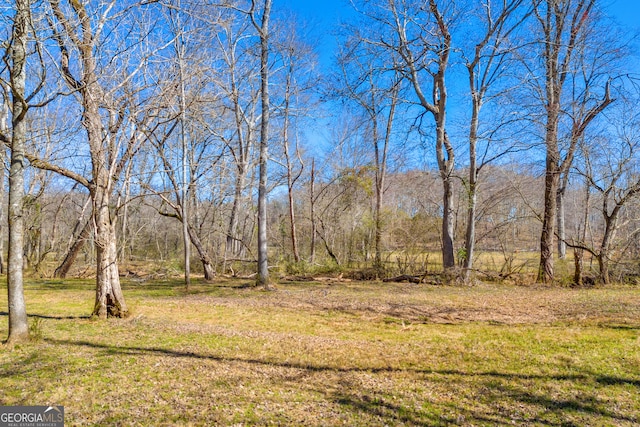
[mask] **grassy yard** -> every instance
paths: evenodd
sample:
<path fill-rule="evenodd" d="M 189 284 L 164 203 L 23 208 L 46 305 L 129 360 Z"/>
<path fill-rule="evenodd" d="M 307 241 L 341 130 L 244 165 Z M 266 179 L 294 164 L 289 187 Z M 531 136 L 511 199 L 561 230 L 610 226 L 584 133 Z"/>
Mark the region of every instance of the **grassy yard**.
<path fill-rule="evenodd" d="M 26 284 L 26 297 L 34 341 L 11 350 L 0 345 L 0 405 L 64 404 L 67 425 L 410 425 L 553 425 L 628 426 L 640 424 L 640 289 L 632 287 L 597 289 L 568 289 L 495 285 L 456 287 L 337 281 L 280 283 L 275 293 L 249 288 L 246 282 L 223 279 L 214 284 L 196 283 L 188 294 L 178 282 L 125 283 L 125 294 L 133 314 L 126 320 L 95 321 L 86 317 L 93 304 L 93 284 L 88 281 L 31 281 Z M 0 338 L 7 335 L 6 288 L 3 284 L 0 295 Z"/>

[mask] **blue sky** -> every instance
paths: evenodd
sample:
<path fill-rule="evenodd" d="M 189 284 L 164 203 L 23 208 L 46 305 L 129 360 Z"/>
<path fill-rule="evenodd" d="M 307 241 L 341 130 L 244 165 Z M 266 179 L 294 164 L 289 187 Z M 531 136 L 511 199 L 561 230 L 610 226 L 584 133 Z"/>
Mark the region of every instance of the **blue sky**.
<path fill-rule="evenodd" d="M 335 46 L 331 32 L 337 23 L 348 16 L 351 12 L 351 7 L 348 0 L 276 0 L 274 7 L 280 6 L 292 10 L 297 14 L 313 28 L 317 28 L 317 32 L 321 40 L 320 53 L 322 61 L 330 61 Z M 619 22 L 623 25 L 634 29 L 640 32 L 640 0 L 602 0 L 601 3 L 608 12 Z"/>
<path fill-rule="evenodd" d="M 318 52 L 322 66 L 330 67 L 336 48 L 335 38 L 333 31 L 340 20 L 346 20 L 352 12 L 349 0 L 274 0 L 274 8 L 281 7 L 292 11 L 299 16 L 311 31 L 319 40 Z M 636 30 L 640 35 L 640 0 L 599 0 L 604 10 L 624 26 Z M 316 137 L 312 138 L 319 145 L 322 139 L 317 132 L 323 133 L 320 128 L 310 133 L 315 133 Z M 325 134 L 324 138 L 329 137 Z"/>
<path fill-rule="evenodd" d="M 342 17 L 349 13 L 349 0 L 280 0 L 280 4 L 297 12 L 303 17 L 309 20 L 316 21 L 320 24 L 329 25 L 336 23 Z M 602 3 L 606 9 L 620 21 L 624 25 L 640 29 L 640 0 L 604 0 Z"/>
<path fill-rule="evenodd" d="M 622 24 L 636 29 L 640 29 L 640 0 L 611 0 L 611 5 L 607 8 Z"/>

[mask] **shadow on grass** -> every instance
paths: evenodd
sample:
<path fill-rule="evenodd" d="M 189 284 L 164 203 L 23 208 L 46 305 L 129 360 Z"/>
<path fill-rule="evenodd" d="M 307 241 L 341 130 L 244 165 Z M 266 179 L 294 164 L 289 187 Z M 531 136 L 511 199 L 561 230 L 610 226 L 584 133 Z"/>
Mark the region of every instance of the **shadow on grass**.
<path fill-rule="evenodd" d="M 436 400 L 420 406 L 414 405 L 409 407 L 397 404 L 392 396 L 382 395 L 378 392 L 368 392 L 358 385 L 331 390 L 327 389 L 316 390 L 328 399 L 352 412 L 359 412 L 382 419 L 386 423 L 412 425 L 443 425 L 477 423 L 496 425 L 530 424 L 551 425 L 574 425 L 569 415 L 578 416 L 599 417 L 604 424 L 616 425 L 622 422 L 633 424 L 640 422 L 639 417 L 609 410 L 610 402 L 594 393 L 578 395 L 566 393 L 572 397 L 555 399 L 544 392 L 544 387 L 531 387 L 531 381 L 541 381 L 547 383 L 567 381 L 596 386 L 621 386 L 638 388 L 640 393 L 640 380 L 592 373 L 565 374 L 557 375 L 523 374 L 494 371 L 468 372 L 461 370 L 443 370 L 412 368 L 374 367 L 341 367 L 307 363 L 285 362 L 252 358 L 229 357 L 156 347 L 116 346 L 85 341 L 62 340 L 47 338 L 46 342 L 57 345 L 88 347 L 105 351 L 109 355 L 122 355 L 133 356 L 152 355 L 213 361 L 223 363 L 238 363 L 294 369 L 306 374 L 327 372 L 340 374 L 357 373 L 377 374 L 412 373 L 417 374 L 416 382 L 434 383 L 438 382 L 455 389 L 458 382 L 462 391 L 458 399 L 441 402 Z M 504 411 L 503 404 L 510 401 L 515 405 L 511 413 Z M 481 394 L 469 396 L 469 387 L 481 390 Z M 529 408 L 525 411 L 518 408 Z"/>
<path fill-rule="evenodd" d="M 146 281 L 139 281 L 128 279 L 124 279 L 121 283 L 124 291 L 152 291 L 171 292 L 167 295 L 174 296 L 171 294 L 188 295 L 204 295 L 217 294 L 221 290 L 229 290 L 256 289 L 255 285 L 249 282 L 209 281 L 202 279 L 193 279 L 187 291 L 184 281 L 176 279 L 158 281 L 152 280 Z"/>
<path fill-rule="evenodd" d="M 356 393 L 340 393 L 331 397 L 334 401 L 354 412 L 359 412 L 374 416 L 384 421 L 384 425 L 435 426 L 463 425 L 481 423 L 482 425 L 501 426 L 514 425 L 513 420 L 506 419 L 503 414 L 485 414 L 454 404 L 447 404 L 430 402 L 428 406 L 432 409 L 417 409 L 390 402 L 388 397 L 364 395 Z M 450 414 L 443 414 L 446 410 Z"/>
<path fill-rule="evenodd" d="M 598 323 L 598 327 L 605 329 L 617 330 L 626 331 L 633 331 L 640 330 L 640 325 L 632 324 L 614 324 L 602 323 Z"/>
<path fill-rule="evenodd" d="M 36 290 L 42 291 L 46 290 L 51 291 L 90 291 L 95 289 L 95 280 L 74 279 L 72 280 L 30 280 L 25 283 L 25 290 L 35 291 Z"/>
<path fill-rule="evenodd" d="M 33 314 L 28 314 L 28 317 L 33 318 L 49 319 L 56 320 L 70 320 L 89 319 L 92 317 L 88 315 L 72 316 L 59 316 L 47 315 L 37 314 L 31 313 Z M 8 316 L 8 312 L 4 311 L 0 311 L 0 316 Z"/>
<path fill-rule="evenodd" d="M 123 290 L 128 291 L 173 291 L 179 293 L 192 294 L 209 293 L 214 292 L 218 289 L 234 289 L 251 288 L 253 283 L 239 280 L 235 281 L 222 280 L 210 282 L 199 278 L 193 278 L 189 290 L 185 291 L 185 284 L 183 279 L 161 279 L 155 280 L 149 279 L 141 280 L 125 277 L 121 277 L 121 285 Z M 95 290 L 95 279 L 74 279 L 31 279 L 25 282 L 25 289 L 33 291 L 91 291 Z"/>
<path fill-rule="evenodd" d="M 363 413 L 384 420 L 384 425 L 394 424 L 393 425 L 428 426 L 451 425 L 456 421 L 448 417 L 430 413 L 390 402 L 384 398 L 367 394 L 361 395 L 354 393 L 346 393 L 343 391 L 329 395 L 332 400 L 341 406 L 350 410 L 350 412 Z"/>

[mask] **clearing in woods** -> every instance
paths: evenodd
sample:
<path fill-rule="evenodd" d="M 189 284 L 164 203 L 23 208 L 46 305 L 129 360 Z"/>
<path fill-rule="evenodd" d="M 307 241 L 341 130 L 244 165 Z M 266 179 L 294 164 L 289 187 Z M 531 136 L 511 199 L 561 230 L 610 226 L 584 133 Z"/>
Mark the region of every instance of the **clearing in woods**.
<path fill-rule="evenodd" d="M 76 280 L 26 282 L 26 297 L 33 341 L 12 350 L 0 345 L 0 405 L 64 405 L 67 425 L 567 425 L 637 425 L 640 421 L 640 290 L 636 287 L 577 289 L 491 285 L 453 287 L 335 280 L 279 283 L 277 292 L 266 292 L 247 286 L 247 281 L 222 279 L 212 284 L 195 282 L 188 294 L 178 281 L 125 282 L 125 294 L 134 314 L 129 319 L 98 321 L 87 318 L 93 303 L 93 282 Z M 7 337 L 7 309 L 0 314 L 0 336 Z M 5 284 L 0 294 L 0 307 L 7 307 Z"/>

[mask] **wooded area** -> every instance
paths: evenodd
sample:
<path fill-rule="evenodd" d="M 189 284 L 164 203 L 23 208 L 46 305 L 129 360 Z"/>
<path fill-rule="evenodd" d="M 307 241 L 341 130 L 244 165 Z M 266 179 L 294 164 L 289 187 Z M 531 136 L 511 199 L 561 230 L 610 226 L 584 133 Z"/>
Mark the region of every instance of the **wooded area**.
<path fill-rule="evenodd" d="M 640 95 L 634 34 L 615 23 L 598 0 L 504 0 L 352 1 L 352 13 L 334 31 L 337 47 L 331 61 L 321 58 L 314 28 L 272 0 L 211 2 L 195 0 L 139 1 L 20 0 L 0 8 L 0 37 L 4 60 L 0 70 L 0 114 L 2 222 L 0 265 L 6 266 L 9 294 L 10 342 L 28 335 L 21 272 L 44 277 L 96 276 L 95 317 L 126 317 L 129 312 L 119 280 L 124 275 L 149 278 L 183 274 L 188 289 L 192 273 L 214 281 L 217 275 L 249 276 L 268 289 L 280 274 L 298 275 L 343 272 L 368 278 L 419 277 L 444 273 L 441 280 L 460 283 L 522 275 L 525 280 L 565 284 L 637 282 L 640 275 L 640 151 Z"/>

